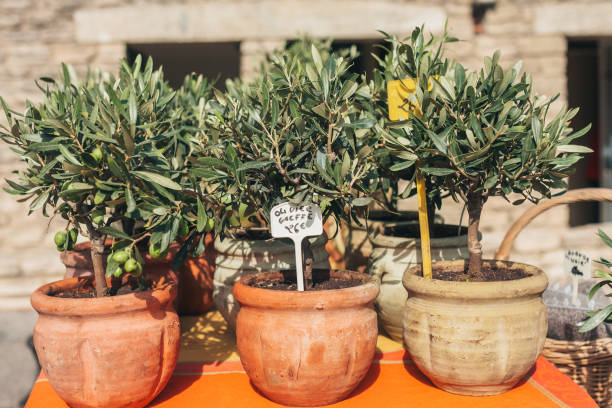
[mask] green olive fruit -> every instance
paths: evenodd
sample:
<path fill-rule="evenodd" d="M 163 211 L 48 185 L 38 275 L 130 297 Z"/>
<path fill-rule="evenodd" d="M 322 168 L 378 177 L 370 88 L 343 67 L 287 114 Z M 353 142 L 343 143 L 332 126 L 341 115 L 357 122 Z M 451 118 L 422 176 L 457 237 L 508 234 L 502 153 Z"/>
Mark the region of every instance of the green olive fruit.
<path fill-rule="evenodd" d="M 138 268 L 139 263 L 134 259 L 132 258 L 130 258 L 126 260 L 124 266 L 124 270 L 129 273 L 131 273 L 137 270 Z"/>
<path fill-rule="evenodd" d="M 213 230 L 215 223 L 214 219 L 212 218 L 208 218 L 205 225 L 204 230 L 205 232 L 209 232 Z"/>
<path fill-rule="evenodd" d="M 119 266 L 113 271 L 112 275 L 117 278 L 119 277 L 123 274 L 123 270 L 121 266 Z"/>
<path fill-rule="evenodd" d="M 129 258 L 129 254 L 125 251 L 121 250 L 116 252 L 113 254 L 113 260 L 118 263 L 121 264 L 125 263 Z"/>
<path fill-rule="evenodd" d="M 164 258 L 167 254 L 167 248 L 166 250 L 162 252 L 160 247 L 159 244 L 154 244 L 156 245 L 151 244 L 150 246 L 149 244 L 149 255 L 153 258 L 155 259 L 160 258 Z"/>
<path fill-rule="evenodd" d="M 54 237 L 54 242 L 58 247 L 62 247 L 65 245 L 67 238 L 67 233 L 64 231 L 60 231 L 56 233 Z"/>
<path fill-rule="evenodd" d="M 78 237 L 78 229 L 76 228 L 72 228 L 69 232 L 70 241 L 73 243 L 75 243 Z"/>
<path fill-rule="evenodd" d="M 97 161 L 99 161 L 102 159 L 103 155 L 102 150 L 101 151 L 100 147 L 96 147 L 91 153 L 92 157 Z"/>
<path fill-rule="evenodd" d="M 231 195 L 229 194 L 225 194 L 221 199 L 221 203 L 224 204 L 230 204 L 231 202 Z"/>

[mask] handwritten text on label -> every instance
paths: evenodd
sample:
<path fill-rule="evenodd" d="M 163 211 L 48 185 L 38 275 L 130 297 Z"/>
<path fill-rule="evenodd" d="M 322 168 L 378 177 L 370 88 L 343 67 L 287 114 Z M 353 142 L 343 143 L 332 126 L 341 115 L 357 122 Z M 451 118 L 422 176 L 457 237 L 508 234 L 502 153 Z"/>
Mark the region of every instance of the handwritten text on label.
<path fill-rule="evenodd" d="M 319 207 L 315 205 L 296 205 L 288 203 L 284 203 L 273 207 L 271 214 L 271 230 L 273 236 L 278 237 L 288 237 L 299 236 L 304 237 L 309 236 L 320 235 L 322 232 L 321 212 Z"/>

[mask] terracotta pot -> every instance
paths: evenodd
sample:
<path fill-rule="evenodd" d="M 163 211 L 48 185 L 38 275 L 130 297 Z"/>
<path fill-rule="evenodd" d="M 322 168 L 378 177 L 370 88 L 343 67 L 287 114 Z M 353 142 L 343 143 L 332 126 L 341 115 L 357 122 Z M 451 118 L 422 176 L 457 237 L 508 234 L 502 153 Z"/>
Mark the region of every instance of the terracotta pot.
<path fill-rule="evenodd" d="M 364 285 L 343 289 L 303 292 L 262 289 L 248 286 L 248 282 L 256 277 L 279 278 L 282 273 L 272 272 L 247 276 L 238 281 L 234 287 L 234 296 L 241 306 L 236 325 L 237 345 L 242 363 L 253 384 L 268 398 L 278 403 L 294 406 L 316 406 L 329 404 L 346 398 L 364 378 L 373 360 L 377 338 L 377 320 L 372 304 L 379 290 L 369 276 L 355 272 L 343 271 L 331 271 L 335 275 L 356 277 L 363 280 Z"/>
<path fill-rule="evenodd" d="M 234 283 L 243 276 L 255 273 L 295 268 L 295 255 L 293 242 L 289 240 L 272 239 L 262 240 L 235 240 L 227 237 L 223 240 L 215 239 L 214 247 L 217 253 L 214 279 L 213 300 L 216 307 L 224 317 L 230 328 L 234 329 L 239 307 L 232 294 Z M 324 234 L 319 237 L 310 239 L 314 258 L 313 268 L 329 269 L 329 256 L 325 249 L 327 238 Z"/>
<path fill-rule="evenodd" d="M 371 237 L 383 231 L 385 227 L 394 227 L 408 225 L 418 223 L 418 212 L 414 211 L 401 211 L 397 214 L 390 213 L 386 211 L 378 210 L 372 210 L 369 214 L 367 223 L 368 231 L 366 229 L 366 219 L 360 219 L 361 226 L 354 222 L 349 225 L 345 222 L 342 223 L 341 233 L 345 244 L 345 257 L 346 267 L 351 270 L 355 270 L 361 272 L 365 272 L 368 266 L 373 247 Z M 436 222 L 444 222 L 440 216 L 436 216 Z"/>
<path fill-rule="evenodd" d="M 176 275 L 179 283 L 175 305 L 180 315 L 188 315 L 203 314 L 212 307 L 212 277 L 214 273 L 214 261 L 216 254 L 212 244 L 214 239 L 208 234 L 205 240 L 206 249 L 203 255 L 197 259 L 189 258 Z M 66 267 L 65 279 L 82 276 L 92 276 L 93 272 L 90 252 L 91 248 L 91 242 L 85 242 L 75 245 L 74 250 L 60 252 L 60 258 Z M 152 258 L 147 252 L 142 251 L 145 263 L 144 272 L 154 280 L 170 272 L 173 258 L 179 248 L 178 244 L 172 244 L 170 248 L 168 254 L 165 258 L 157 259 Z M 112 245 L 112 240 L 107 240 L 106 246 Z M 106 263 L 106 253 L 104 261 L 104 266 Z M 110 286 L 110 279 L 106 280 Z"/>
<path fill-rule="evenodd" d="M 171 305 L 176 295 L 176 284 L 166 284 L 150 291 L 110 297 L 79 299 L 52 297 L 50 293 L 72 288 L 86 280 L 91 284 L 91 278 L 72 278 L 45 285 L 35 291 L 31 298 L 32 305 L 39 314 L 34 330 L 33 340 L 39 361 L 51 385 L 60 397 L 71 407 L 143 407 L 159 394 L 168 382 L 177 362 L 180 340 L 179 318 Z"/>
<path fill-rule="evenodd" d="M 499 261 L 484 261 L 484 266 L 498 262 L 509 268 L 521 269 L 532 276 L 521 279 L 499 282 L 457 282 L 426 279 L 420 276 L 420 266 L 412 268 L 404 274 L 403 283 L 409 293 L 404 318 L 404 339 L 406 347 L 418 367 L 436 386 L 451 393 L 479 396 L 499 394 L 509 390 L 521 380 L 533 366 L 544 345 L 547 329 L 547 312 L 541 296 L 548 283 L 546 276 L 540 269 L 529 265 Z M 458 272 L 463 271 L 465 261 L 434 262 L 434 267 L 447 267 Z"/>
<path fill-rule="evenodd" d="M 178 310 L 180 315 L 198 315 L 206 312 L 213 306 L 213 278 L 215 267 L 216 252 L 214 249 L 212 235 L 208 234 L 205 239 L 205 244 L 206 248 L 203 254 L 197 258 L 188 258 L 179 271 L 179 283 L 177 300 L 178 304 Z"/>
<path fill-rule="evenodd" d="M 413 223 L 383 228 L 380 234 L 370 236 L 373 249 L 370 258 L 370 267 L 368 272 L 376 277 L 380 291 L 375 303 L 379 319 L 379 323 L 393 340 L 402 342 L 403 334 L 403 312 L 407 298 L 407 294 L 402 284 L 402 276 L 407 269 L 421 263 L 420 239 L 392 235 L 392 233 L 399 235 L 409 229 L 414 230 L 412 236 L 420 236 L 418 224 Z M 436 236 L 441 237 L 431 239 L 431 253 L 433 261 L 460 259 L 465 259 L 469 257 L 467 249 L 467 235 L 464 227 L 461 231 L 463 235 L 456 235 L 460 230 L 458 226 L 441 224 L 435 224 Z"/>

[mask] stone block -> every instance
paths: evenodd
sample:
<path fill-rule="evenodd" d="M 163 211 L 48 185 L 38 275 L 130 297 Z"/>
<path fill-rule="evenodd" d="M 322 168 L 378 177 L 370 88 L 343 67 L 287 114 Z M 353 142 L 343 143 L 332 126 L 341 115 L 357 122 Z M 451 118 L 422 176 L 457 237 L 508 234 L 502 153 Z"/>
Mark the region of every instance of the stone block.
<path fill-rule="evenodd" d="M 97 53 L 97 46 L 92 46 L 80 45 L 72 43 L 73 44 L 54 44 L 50 46 L 51 54 L 50 62 L 54 67 L 59 67 L 60 63 L 64 62 L 65 63 L 75 65 L 90 65 Z"/>
<path fill-rule="evenodd" d="M 21 17 L 19 14 L 13 13 L 4 13 L 1 18 L 0 21 L 0 31 L 9 30 L 13 29 L 17 26 L 18 26 L 21 21 Z"/>
<path fill-rule="evenodd" d="M 560 234 L 556 233 L 549 228 L 540 228 L 528 226 L 521 233 L 514 242 L 513 250 L 518 254 L 528 254 L 543 253 L 547 251 L 558 249 L 562 243 L 562 238 Z"/>
<path fill-rule="evenodd" d="M 54 247 L 53 249 L 37 250 L 35 254 L 24 254 L 19 264 L 24 276 L 59 276 L 64 274 L 65 268 L 60 259 L 59 253 Z"/>
<path fill-rule="evenodd" d="M 30 302 L 30 296 L 24 296 L 12 297 L 0 297 L 0 311 L 19 311 L 32 310 Z"/>
<path fill-rule="evenodd" d="M 43 285 L 50 282 L 61 279 L 63 275 L 59 275 L 53 276 L 43 276 L 9 278 L 0 278 L 0 298 L 13 297 L 29 297 L 34 290 Z"/>
<path fill-rule="evenodd" d="M 333 2 L 321 0 L 302 1 L 294 0 L 284 1 L 282 8 L 275 0 L 264 0 L 256 2 L 239 1 L 233 2 L 208 2 L 186 5 L 172 4 L 140 6 L 136 5 L 98 9 L 87 8 L 75 11 L 76 37 L 79 42 L 88 43 L 119 42 L 131 41 L 138 42 L 173 41 L 238 41 L 244 39 L 263 39 L 294 38 L 301 34 L 308 34 L 320 37 L 332 36 L 336 38 L 378 38 L 377 29 L 383 27 L 390 33 L 405 33 L 406 28 L 425 23 L 430 31 L 438 32 L 443 28 L 446 17 L 444 9 L 440 7 L 403 3 L 338 0 Z"/>
<path fill-rule="evenodd" d="M 509 38 L 501 38 L 486 34 L 477 36 L 473 39 L 475 55 L 481 57 L 493 55 L 495 51 L 499 50 L 504 58 L 515 58 L 518 54 L 518 49 L 515 43 Z M 482 65 L 482 58 L 481 63 Z"/>
<path fill-rule="evenodd" d="M 612 34 L 612 26 L 609 21 L 609 17 L 612 13 L 612 3 L 604 1 L 589 2 L 588 5 L 577 2 L 548 3 L 540 4 L 534 7 L 534 18 L 533 28 L 536 34 L 557 34 L 586 36 L 591 35 L 608 35 Z"/>
<path fill-rule="evenodd" d="M 260 55 L 270 53 L 277 49 L 282 48 L 286 42 L 282 40 L 265 40 L 253 41 L 245 40 L 240 43 L 240 51 L 242 55 Z"/>
<path fill-rule="evenodd" d="M 562 238 L 563 246 L 568 249 L 575 249 L 580 247 L 601 248 L 603 244 L 600 238 L 597 234 L 598 228 L 612 233 L 612 223 L 604 223 L 602 224 L 590 224 L 566 229 L 568 230 L 563 231 Z"/>
<path fill-rule="evenodd" d="M 565 37 L 561 35 L 527 35 L 525 36 L 521 36 L 514 38 L 517 46 L 521 51 L 522 55 L 536 56 L 540 57 L 544 55 L 553 54 L 564 54 L 567 50 L 567 41 Z"/>
<path fill-rule="evenodd" d="M 2 250 L 0 253 L 0 258 L 2 261 L 0 264 L 0 278 L 14 278 L 20 276 L 22 273 L 19 260 L 19 256 L 13 253 L 6 251 Z"/>

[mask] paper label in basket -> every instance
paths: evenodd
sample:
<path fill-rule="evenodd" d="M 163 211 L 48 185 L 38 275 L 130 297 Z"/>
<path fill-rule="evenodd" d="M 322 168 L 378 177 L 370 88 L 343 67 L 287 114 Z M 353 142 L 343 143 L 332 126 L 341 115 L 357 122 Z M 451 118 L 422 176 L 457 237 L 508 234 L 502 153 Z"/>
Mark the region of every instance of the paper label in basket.
<path fill-rule="evenodd" d="M 572 302 L 575 306 L 579 306 L 578 295 L 578 286 L 580 278 L 589 278 L 591 275 L 591 260 L 589 256 L 581 252 L 574 250 L 570 250 L 565 253 L 564 260 L 564 272 L 572 277 Z"/>

